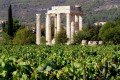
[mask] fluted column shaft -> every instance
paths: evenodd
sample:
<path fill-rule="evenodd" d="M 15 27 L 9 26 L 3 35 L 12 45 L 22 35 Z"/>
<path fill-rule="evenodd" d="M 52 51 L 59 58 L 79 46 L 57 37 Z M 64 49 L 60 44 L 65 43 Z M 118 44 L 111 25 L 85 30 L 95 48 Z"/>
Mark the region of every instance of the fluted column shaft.
<path fill-rule="evenodd" d="M 75 22 L 73 20 L 71 23 L 71 41 L 73 44 L 73 36 L 75 32 Z"/>
<path fill-rule="evenodd" d="M 41 32 L 40 19 L 41 14 L 36 14 L 36 44 L 39 45 L 40 45 Z"/>
<path fill-rule="evenodd" d="M 46 43 L 47 45 L 51 45 L 51 23 L 50 18 L 50 14 L 46 14 Z"/>
<path fill-rule="evenodd" d="M 54 38 L 57 33 L 57 16 L 55 14 L 54 21 Z"/>
<path fill-rule="evenodd" d="M 67 44 L 71 44 L 71 17 L 70 13 L 67 13 L 66 16 L 66 30 L 67 36 L 69 39 L 67 43 Z"/>
<path fill-rule="evenodd" d="M 71 14 L 71 44 L 73 41 L 73 37 L 75 30 L 75 15 L 73 14 Z"/>
<path fill-rule="evenodd" d="M 83 20 L 81 15 L 79 15 L 79 30 L 82 30 L 83 26 Z"/>
<path fill-rule="evenodd" d="M 78 22 L 79 21 L 79 17 L 76 13 L 75 18 L 75 22 Z"/>
<path fill-rule="evenodd" d="M 76 33 L 79 29 L 79 17 L 76 13 L 75 18 L 75 31 Z"/>
<path fill-rule="evenodd" d="M 57 32 L 60 31 L 61 27 L 61 14 L 59 12 L 57 15 Z"/>

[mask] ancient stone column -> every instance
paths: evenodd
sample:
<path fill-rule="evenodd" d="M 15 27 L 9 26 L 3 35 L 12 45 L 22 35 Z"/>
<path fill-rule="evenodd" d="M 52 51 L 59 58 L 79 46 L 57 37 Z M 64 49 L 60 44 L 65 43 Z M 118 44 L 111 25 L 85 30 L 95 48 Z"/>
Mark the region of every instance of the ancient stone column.
<path fill-rule="evenodd" d="M 71 44 L 73 41 L 73 35 L 75 31 L 75 15 L 73 14 L 71 14 Z"/>
<path fill-rule="evenodd" d="M 50 14 L 46 14 L 46 43 L 47 45 L 51 45 L 51 23 L 50 18 Z"/>
<path fill-rule="evenodd" d="M 61 27 L 61 16 L 59 12 L 57 15 L 57 32 L 60 31 Z"/>
<path fill-rule="evenodd" d="M 73 42 L 73 36 L 75 32 L 75 24 L 73 20 L 71 23 L 71 42 Z"/>
<path fill-rule="evenodd" d="M 68 45 L 71 44 L 71 17 L 70 13 L 67 13 L 66 18 L 66 28 L 67 38 L 69 38 L 68 42 L 67 43 Z"/>
<path fill-rule="evenodd" d="M 75 18 L 75 22 L 78 22 L 79 21 L 79 17 L 76 13 Z"/>
<path fill-rule="evenodd" d="M 83 22 L 82 17 L 83 16 L 79 15 L 79 30 L 82 30 L 83 26 Z"/>
<path fill-rule="evenodd" d="M 40 45 L 41 32 L 40 19 L 41 14 L 36 14 L 36 44 L 39 45 Z"/>
<path fill-rule="evenodd" d="M 75 31 L 76 33 L 79 29 L 79 17 L 76 13 L 75 18 Z"/>
<path fill-rule="evenodd" d="M 57 16 L 55 14 L 54 19 L 54 38 L 57 33 Z"/>

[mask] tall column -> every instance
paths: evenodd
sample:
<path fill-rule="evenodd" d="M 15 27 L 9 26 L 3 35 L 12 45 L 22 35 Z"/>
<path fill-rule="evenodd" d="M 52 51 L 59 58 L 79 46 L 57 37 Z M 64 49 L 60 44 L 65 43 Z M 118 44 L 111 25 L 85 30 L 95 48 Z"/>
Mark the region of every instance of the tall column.
<path fill-rule="evenodd" d="M 57 33 L 57 16 L 55 14 L 54 21 L 54 38 Z"/>
<path fill-rule="evenodd" d="M 79 30 L 82 30 L 83 26 L 83 22 L 82 17 L 83 16 L 79 15 Z"/>
<path fill-rule="evenodd" d="M 50 14 L 46 14 L 46 43 L 47 45 L 51 45 L 51 23 L 50 18 Z"/>
<path fill-rule="evenodd" d="M 67 43 L 67 44 L 71 44 L 71 26 L 70 21 L 71 23 L 71 17 L 70 13 L 67 13 L 66 18 L 66 30 L 67 36 L 69 39 Z"/>
<path fill-rule="evenodd" d="M 60 31 L 61 27 L 61 16 L 59 12 L 57 15 L 57 32 Z"/>
<path fill-rule="evenodd" d="M 36 44 L 39 45 L 40 45 L 41 32 L 40 19 L 41 14 L 36 14 Z"/>
<path fill-rule="evenodd" d="M 75 22 L 78 22 L 79 21 L 79 17 L 76 13 L 75 15 Z"/>
<path fill-rule="evenodd" d="M 79 17 L 76 13 L 75 18 L 75 31 L 76 33 L 79 29 Z"/>
<path fill-rule="evenodd" d="M 73 20 L 71 23 L 71 42 L 73 42 L 73 36 L 75 32 L 75 22 Z"/>
<path fill-rule="evenodd" d="M 73 41 L 73 36 L 75 29 L 75 15 L 73 14 L 71 14 L 71 44 Z"/>

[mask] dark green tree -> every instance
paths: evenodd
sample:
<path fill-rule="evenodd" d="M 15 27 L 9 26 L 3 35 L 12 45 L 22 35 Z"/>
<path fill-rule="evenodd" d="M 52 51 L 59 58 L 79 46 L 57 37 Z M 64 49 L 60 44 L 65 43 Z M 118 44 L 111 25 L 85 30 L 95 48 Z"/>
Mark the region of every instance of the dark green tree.
<path fill-rule="evenodd" d="M 89 40 L 101 40 L 98 35 L 100 30 L 102 26 L 103 25 L 95 25 L 91 23 L 88 23 L 87 27 L 83 28 L 83 31 L 88 32 L 89 32 L 90 36 L 88 39 Z"/>
<path fill-rule="evenodd" d="M 61 30 L 56 34 L 55 39 L 55 44 L 65 44 L 66 43 L 68 39 L 66 34 L 66 30 L 63 29 Z"/>
<path fill-rule="evenodd" d="M 12 32 L 13 30 L 13 37 L 17 31 L 17 30 L 21 28 L 21 29 L 24 28 L 22 25 L 20 25 L 19 21 L 15 19 L 13 19 L 13 27 Z M 8 30 L 9 30 L 8 24 L 7 23 L 3 29 L 4 32 L 8 34 Z"/>
<path fill-rule="evenodd" d="M 9 36 L 13 37 L 13 23 L 12 12 L 12 8 L 10 4 L 8 11 L 8 32 L 7 32 Z"/>
<path fill-rule="evenodd" d="M 116 22 L 116 25 L 120 25 L 120 16 Z"/>
<path fill-rule="evenodd" d="M 79 31 L 73 35 L 73 43 L 80 44 L 82 40 L 88 40 L 89 36 L 90 38 L 90 33 L 87 31 Z"/>
<path fill-rule="evenodd" d="M 14 19 L 13 20 L 13 36 L 21 26 L 18 20 Z"/>
<path fill-rule="evenodd" d="M 114 22 L 109 22 L 105 24 L 100 30 L 99 37 L 104 41 L 108 43 L 119 44 L 120 44 L 120 25 L 116 25 L 116 23 Z"/>

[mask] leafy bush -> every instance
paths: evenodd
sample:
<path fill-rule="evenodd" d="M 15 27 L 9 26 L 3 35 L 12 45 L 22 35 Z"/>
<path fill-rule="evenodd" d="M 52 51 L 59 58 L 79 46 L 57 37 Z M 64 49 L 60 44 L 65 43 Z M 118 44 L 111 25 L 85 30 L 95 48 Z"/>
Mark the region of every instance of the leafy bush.
<path fill-rule="evenodd" d="M 0 44 L 12 44 L 12 39 L 7 33 L 3 32 L 2 33 L 2 38 L 0 40 Z"/>
<path fill-rule="evenodd" d="M 16 32 L 21 26 L 19 23 L 19 21 L 15 19 L 13 19 L 13 31 L 12 29 L 14 36 Z M 3 31 L 7 33 L 8 35 L 8 25 L 7 23 L 3 29 Z"/>
<path fill-rule="evenodd" d="M 116 22 L 116 25 L 120 25 L 120 16 Z"/>
<path fill-rule="evenodd" d="M 73 35 L 73 43 L 75 43 L 80 44 L 82 40 L 87 39 L 90 37 L 90 33 L 85 31 L 79 31 Z"/>
<path fill-rule="evenodd" d="M 62 30 L 58 32 L 55 37 L 55 44 L 65 44 L 66 43 L 68 39 L 66 33 L 66 31 L 64 30 Z"/>
<path fill-rule="evenodd" d="M 101 28 L 99 35 L 102 40 L 108 43 L 119 44 L 120 44 L 120 25 L 117 25 L 113 22 L 109 22 Z"/>
<path fill-rule="evenodd" d="M 102 26 L 103 25 L 96 25 L 89 23 L 88 23 L 87 27 L 85 27 L 82 29 L 86 32 L 89 32 L 90 36 L 88 40 L 90 40 L 95 41 L 93 40 L 97 41 L 96 40 L 98 41 L 101 40 L 98 35 L 100 30 Z"/>
<path fill-rule="evenodd" d="M 34 34 L 28 30 L 24 28 L 24 29 L 19 30 L 17 31 L 15 36 L 13 40 L 13 43 L 16 44 L 28 44 L 35 43 L 35 34 Z"/>
<path fill-rule="evenodd" d="M 46 44 L 46 39 L 43 35 L 40 39 L 40 44 Z"/>
<path fill-rule="evenodd" d="M 67 45 L 62 46 L 64 45 L 47 46 L 27 45 L 4 45 L 0 46 L 0 80 L 120 80 L 120 47 L 119 45 L 115 46 L 116 45 L 104 46 L 89 46 L 71 45 L 67 46 Z"/>

